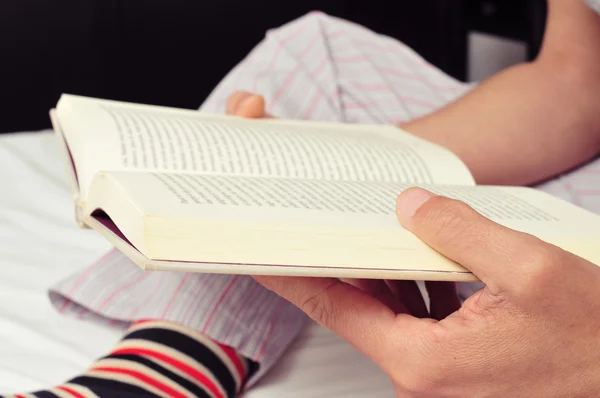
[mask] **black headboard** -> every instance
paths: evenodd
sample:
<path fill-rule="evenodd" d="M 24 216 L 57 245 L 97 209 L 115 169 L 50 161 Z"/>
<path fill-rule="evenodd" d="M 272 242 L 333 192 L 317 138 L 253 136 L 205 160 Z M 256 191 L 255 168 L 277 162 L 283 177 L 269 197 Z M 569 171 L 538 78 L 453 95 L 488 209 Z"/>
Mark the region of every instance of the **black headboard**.
<path fill-rule="evenodd" d="M 306 0 L 286 2 L 275 0 L 0 0 L 0 132 L 35 130 L 49 127 L 48 111 L 63 92 L 121 100 L 188 108 L 197 108 L 224 75 L 263 38 L 265 30 L 281 25 L 312 10 L 318 10 L 357 22 L 379 32 L 401 39 L 419 52 L 428 60 L 459 79 L 464 79 L 466 71 L 466 34 L 463 17 L 464 0 L 368 0 Z"/>

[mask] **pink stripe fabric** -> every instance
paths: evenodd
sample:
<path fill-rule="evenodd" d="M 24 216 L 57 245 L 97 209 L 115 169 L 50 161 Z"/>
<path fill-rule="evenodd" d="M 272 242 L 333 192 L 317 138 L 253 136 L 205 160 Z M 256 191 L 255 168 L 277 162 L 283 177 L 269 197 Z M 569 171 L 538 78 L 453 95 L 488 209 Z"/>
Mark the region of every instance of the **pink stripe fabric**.
<path fill-rule="evenodd" d="M 424 116 L 456 99 L 471 89 L 473 85 L 461 84 L 430 65 L 410 48 L 390 38 L 372 32 L 360 26 L 319 13 L 311 13 L 282 27 L 269 31 L 264 40 L 237 66 L 221 82 L 201 107 L 202 111 L 223 114 L 227 97 L 236 90 L 256 91 L 265 96 L 269 109 L 275 116 L 328 121 L 371 123 L 394 123 Z M 239 276 L 144 272 L 117 251 L 112 251 L 94 265 L 55 286 L 49 294 L 53 304 L 68 314 L 121 327 L 139 319 L 162 319 L 176 322 L 199 331 L 250 358 L 261 362 L 260 372 L 252 383 L 272 366 L 299 332 L 305 319 L 303 314 L 290 304 L 258 285 L 249 277 Z M 539 188 L 600 213 L 600 162 L 594 162 L 577 171 L 544 184 Z M 465 297 L 479 286 L 464 284 L 461 288 Z"/>

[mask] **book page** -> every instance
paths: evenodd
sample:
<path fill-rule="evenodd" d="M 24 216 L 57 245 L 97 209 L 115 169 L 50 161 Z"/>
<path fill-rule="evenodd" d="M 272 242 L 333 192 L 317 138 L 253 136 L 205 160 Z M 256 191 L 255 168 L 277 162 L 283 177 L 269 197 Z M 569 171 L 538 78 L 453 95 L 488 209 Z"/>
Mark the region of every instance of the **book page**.
<path fill-rule="evenodd" d="M 429 264 L 436 257 L 426 245 L 399 225 L 395 213 L 395 200 L 409 184 L 350 181 L 332 181 L 216 175 L 162 173 L 109 172 L 100 174 L 92 183 L 91 207 L 105 209 L 108 214 L 122 212 L 112 219 L 127 237 L 134 236 L 136 241 L 144 243 L 145 254 L 154 259 L 185 261 L 234 262 L 264 264 L 290 264 L 310 266 L 349 267 L 392 269 L 399 266 L 399 261 L 408 269 L 417 265 L 423 270 L 442 264 L 447 271 L 457 272 L 456 265 L 435 261 Z M 465 201 L 481 214 L 507 227 L 531 234 L 590 260 L 600 261 L 597 242 L 600 237 L 600 217 L 542 192 L 527 188 L 512 188 L 477 186 L 423 186 L 435 192 Z M 145 216 L 142 227 L 122 227 L 132 224 L 131 210 L 123 212 L 122 206 L 110 206 L 116 198 L 123 198 Z M 108 191 L 101 181 L 111 181 L 116 188 Z"/>
<path fill-rule="evenodd" d="M 469 172 L 456 156 L 442 148 L 419 139 L 392 126 L 381 126 L 246 119 L 204 114 L 198 112 L 97 100 L 64 95 L 57 109 L 67 137 L 72 148 L 84 191 L 95 173 L 100 170 L 127 170 L 190 173 L 224 174 L 249 176 L 348 181 L 410 182 L 424 184 L 474 184 Z M 85 134 L 85 139 L 78 138 L 76 134 Z"/>
<path fill-rule="evenodd" d="M 110 172 L 111 177 L 115 178 L 136 204 L 144 213 L 169 217 L 213 218 L 227 220 L 266 220 L 283 223 L 307 223 L 313 225 L 335 225 L 376 228 L 396 228 L 395 202 L 400 193 L 415 184 L 273 178 L 251 178 L 239 176 L 161 173 L 144 173 Z M 573 236 L 600 235 L 600 217 L 567 202 L 531 188 L 516 187 L 430 185 L 417 184 L 422 187 L 438 194 L 463 201 L 488 218 L 510 228 L 541 236 Z"/>

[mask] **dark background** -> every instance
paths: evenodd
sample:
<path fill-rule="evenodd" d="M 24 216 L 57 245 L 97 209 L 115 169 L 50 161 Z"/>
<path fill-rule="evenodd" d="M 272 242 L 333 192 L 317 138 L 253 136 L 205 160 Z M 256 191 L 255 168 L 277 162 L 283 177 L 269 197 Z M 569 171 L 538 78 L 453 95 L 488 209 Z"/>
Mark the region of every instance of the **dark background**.
<path fill-rule="evenodd" d="M 279 0 L 34 0 L 0 0 L 0 132 L 35 130 L 50 127 L 48 112 L 63 92 L 120 100 L 188 108 L 197 108 L 223 76 L 263 38 L 266 29 L 279 26 L 312 10 L 318 10 L 362 24 L 372 29 L 404 41 L 431 62 L 456 78 L 464 80 L 467 75 L 467 33 L 472 29 L 523 40 L 530 44 L 530 59 L 537 53 L 542 35 L 545 17 L 545 0 L 319 0 L 305 0 L 286 3 Z"/>

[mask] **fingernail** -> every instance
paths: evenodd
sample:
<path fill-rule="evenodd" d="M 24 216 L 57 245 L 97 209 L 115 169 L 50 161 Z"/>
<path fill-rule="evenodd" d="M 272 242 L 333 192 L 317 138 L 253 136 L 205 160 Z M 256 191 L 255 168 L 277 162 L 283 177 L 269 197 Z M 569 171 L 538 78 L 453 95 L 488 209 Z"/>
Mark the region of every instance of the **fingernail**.
<path fill-rule="evenodd" d="M 421 206 L 431 198 L 435 196 L 434 194 L 426 190 L 419 188 L 410 188 L 402 193 L 399 197 L 397 201 L 396 208 L 398 216 L 404 218 L 408 218 L 412 217 Z"/>

